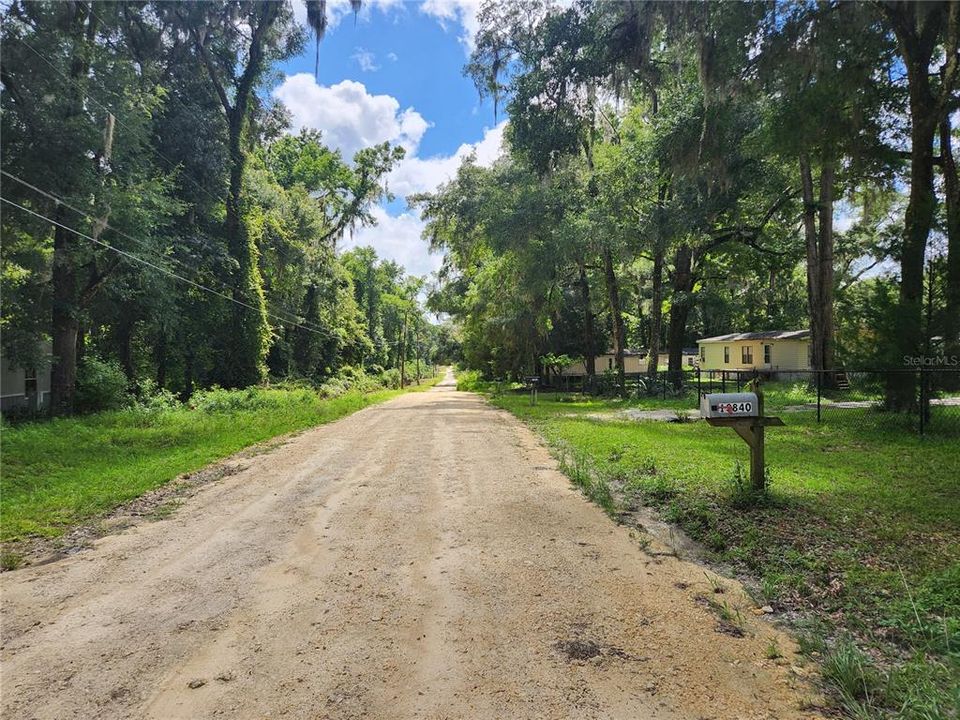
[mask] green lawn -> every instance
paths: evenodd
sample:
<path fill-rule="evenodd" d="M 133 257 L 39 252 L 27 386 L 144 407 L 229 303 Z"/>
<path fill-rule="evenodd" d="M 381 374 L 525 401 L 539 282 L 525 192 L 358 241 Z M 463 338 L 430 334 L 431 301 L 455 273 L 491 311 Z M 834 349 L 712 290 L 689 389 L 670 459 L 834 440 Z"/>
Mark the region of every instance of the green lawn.
<path fill-rule="evenodd" d="M 56 537 L 72 526 L 98 516 L 165 483 L 183 473 L 194 471 L 251 445 L 285 434 L 336 420 L 362 408 L 400 395 L 401 390 L 384 390 L 368 393 L 351 391 L 330 400 L 309 389 L 256 389 L 232 392 L 217 391 L 205 405 L 149 411 L 127 410 L 2 427 L 2 471 L 0 475 L 0 539 L 6 542 L 35 536 Z M 410 389 L 425 389 L 438 382 L 436 378 Z"/>
<path fill-rule="evenodd" d="M 767 431 L 767 459 L 771 480 L 769 497 L 751 506 L 736 479 L 736 463 L 748 466 L 747 445 L 729 429 L 711 427 L 701 422 L 674 423 L 616 420 L 615 411 L 626 407 L 693 407 L 690 399 L 619 401 L 541 393 L 534 408 L 526 394 L 506 392 L 491 399 L 532 425 L 555 448 L 567 472 L 615 516 L 636 502 L 653 506 L 707 547 L 717 561 L 752 579 L 758 601 L 795 620 L 804 634 L 804 647 L 824 659 L 824 671 L 848 713 L 864 717 L 955 718 L 960 703 L 960 441 L 848 423 L 816 425 L 814 413 L 783 414 L 788 426 Z M 768 409 L 803 402 L 803 388 L 783 386 L 767 392 Z"/>

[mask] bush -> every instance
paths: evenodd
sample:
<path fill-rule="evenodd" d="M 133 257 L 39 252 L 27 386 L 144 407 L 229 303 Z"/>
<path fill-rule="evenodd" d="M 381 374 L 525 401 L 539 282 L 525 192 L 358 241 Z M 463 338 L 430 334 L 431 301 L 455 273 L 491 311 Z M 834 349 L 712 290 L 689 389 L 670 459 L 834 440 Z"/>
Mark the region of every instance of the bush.
<path fill-rule="evenodd" d="M 380 375 L 380 382 L 386 389 L 399 389 L 401 381 L 401 374 L 399 369 L 395 368 L 391 368 L 383 371 Z"/>
<path fill-rule="evenodd" d="M 94 357 L 87 357 L 78 368 L 75 402 L 76 411 L 83 413 L 88 413 L 118 409 L 129 403 L 127 378 L 119 364 Z"/>
<path fill-rule="evenodd" d="M 152 412 L 156 412 L 178 408 L 181 405 L 176 395 L 168 389 L 159 387 L 154 380 L 148 378 L 139 382 L 137 397 L 134 402 L 134 409 Z"/>
<path fill-rule="evenodd" d="M 215 386 L 208 390 L 196 392 L 190 399 L 189 407 L 200 411 L 213 413 L 257 409 L 265 405 L 265 395 L 261 389 L 253 387 L 242 390 L 227 390 Z"/>
<path fill-rule="evenodd" d="M 475 370 L 464 370 L 457 373 L 456 377 L 457 385 L 457 390 L 464 391 L 476 391 L 480 390 L 486 386 L 482 379 L 480 372 Z"/>

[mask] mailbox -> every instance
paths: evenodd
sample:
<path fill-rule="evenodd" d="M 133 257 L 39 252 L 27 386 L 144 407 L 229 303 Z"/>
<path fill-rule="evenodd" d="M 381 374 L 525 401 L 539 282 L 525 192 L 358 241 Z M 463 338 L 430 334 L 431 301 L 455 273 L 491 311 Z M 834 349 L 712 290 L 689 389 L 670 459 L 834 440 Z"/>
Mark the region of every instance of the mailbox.
<path fill-rule="evenodd" d="M 702 397 L 700 410 L 701 417 L 708 418 L 750 418 L 759 416 L 759 404 L 757 395 L 753 393 L 720 393 L 718 394 L 707 394 Z"/>

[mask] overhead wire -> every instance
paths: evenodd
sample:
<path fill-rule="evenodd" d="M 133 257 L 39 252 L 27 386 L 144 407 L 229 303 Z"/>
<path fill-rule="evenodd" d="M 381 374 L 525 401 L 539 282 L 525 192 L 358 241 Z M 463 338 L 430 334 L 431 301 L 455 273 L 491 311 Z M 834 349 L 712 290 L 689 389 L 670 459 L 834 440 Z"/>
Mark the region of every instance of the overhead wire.
<path fill-rule="evenodd" d="M 128 257 L 213 294 L 259 312 L 255 306 L 243 302 L 202 284 L 179 275 L 85 234 L 13 202 L 6 198 L 1 198 L 6 202 L 89 240 L 96 242 Z M 275 319 L 332 339 L 340 339 L 336 335 L 315 326 L 304 325 L 299 315 L 281 307 L 284 312 L 297 318 L 297 320 L 284 319 L 268 311 L 267 315 Z M 23 38 L 14 37 L 60 76 L 76 86 L 77 81 L 66 74 Z M 91 220 L 95 220 L 92 216 L 70 205 L 64 200 L 44 191 L 5 171 L 1 171 L 6 175 Z M 133 131 L 123 120 L 123 116 L 88 93 L 84 97 L 112 116 L 121 127 Z M 197 181 L 187 175 L 180 175 L 217 204 L 223 201 L 214 195 Z M 122 231 L 105 224 L 104 227 L 145 247 L 145 243 L 136 239 Z M 179 165 L 155 148 L 152 152 L 168 163 L 171 168 L 175 168 Z M 279 247 L 272 248 L 289 264 L 295 264 Z M 241 290 L 223 284 L 224 288 L 237 292 L 246 297 Z M 190 109 L 183 101 L 171 95 L 184 109 Z M 100 88 L 122 100 L 122 96 L 106 88 Z M 396 345 L 400 342 L 383 339 L 385 345 Z M 167 258 L 175 261 L 182 266 L 196 269 L 173 258 Z"/>
<path fill-rule="evenodd" d="M 79 86 L 77 79 L 70 77 L 54 64 L 45 56 L 24 39 L 20 37 L 12 38 L 21 43 L 63 78 L 75 86 Z M 85 98 L 104 111 L 112 115 L 120 126 L 133 133 L 133 128 L 124 122 L 121 114 L 98 100 L 90 94 L 86 94 Z M 217 204 L 224 202 L 189 175 L 180 174 L 180 177 L 184 178 L 196 188 Z M 172 160 L 155 148 L 152 148 L 152 152 L 168 164 L 171 171 L 179 167 L 179 163 Z M 296 264 L 285 252 L 278 247 L 273 247 L 279 256 L 289 264 Z M 122 101 L 123 97 L 119 94 L 98 84 L 97 87 L 108 93 L 112 94 Z M 190 110 L 189 106 L 174 95 L 166 96 L 175 99 L 185 109 Z"/>
<path fill-rule="evenodd" d="M 94 217 L 54 194 L 46 191 L 5 170 L 0 169 L 1 174 L 21 184 L 42 196 L 49 199 L 58 205 L 62 205 L 93 222 L 99 222 L 103 224 L 104 229 L 108 229 L 133 242 L 158 259 L 172 262 L 187 270 L 199 272 L 199 269 L 174 257 L 160 255 L 145 242 Z M 321 328 L 313 325 L 300 317 L 300 315 L 282 306 L 276 304 L 273 306 L 289 316 L 285 321 L 311 326 L 319 332 L 327 332 Z M 225 290 L 239 293 L 252 302 L 256 300 L 238 288 L 234 288 L 226 283 L 218 281 Z"/>
<path fill-rule="evenodd" d="M 251 310 L 260 314 L 261 309 L 186 277 L 97 238 L 87 234 L 0 195 L 0 200 L 29 214 L 121 255 L 125 258 L 144 265 L 194 287 Z M 298 328 L 328 337 L 335 336 L 298 323 L 293 323 L 289 320 L 276 315 L 265 309 L 263 311 L 267 316 L 284 323 L 289 323 Z"/>

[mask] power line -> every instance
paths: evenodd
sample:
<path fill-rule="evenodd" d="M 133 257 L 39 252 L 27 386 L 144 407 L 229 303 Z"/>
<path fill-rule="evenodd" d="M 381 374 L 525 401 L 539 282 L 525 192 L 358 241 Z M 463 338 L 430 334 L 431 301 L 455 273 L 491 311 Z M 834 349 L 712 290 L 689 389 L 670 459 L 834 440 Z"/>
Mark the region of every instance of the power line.
<path fill-rule="evenodd" d="M 78 80 L 70 77 L 24 39 L 20 37 L 13 38 L 21 43 L 58 74 L 76 87 L 79 87 Z M 129 131 L 134 132 L 132 127 L 125 123 L 122 119 L 122 115 L 98 100 L 87 92 L 84 97 L 107 113 L 112 114 L 118 124 Z M 180 174 L 186 180 L 217 204 L 224 202 L 187 174 Z M 179 164 L 175 162 L 153 147 L 152 152 L 165 161 L 171 170 L 178 168 Z M 276 246 L 275 251 L 289 264 L 295 264 L 286 253 Z M 174 95 L 170 94 L 166 97 L 175 99 L 183 109 L 192 110 L 187 104 Z M 122 96 L 118 93 L 102 86 L 97 85 L 103 90 L 123 100 Z"/>
<path fill-rule="evenodd" d="M 116 247 L 104 241 L 86 234 L 46 216 L 36 212 L 0 195 L 0 200 L 27 213 L 110 250 L 128 259 L 142 264 L 190 285 L 194 287 L 259 313 L 260 309 L 202 284 L 180 275 L 131 253 Z M 323 333 L 313 328 L 297 323 L 290 323 L 297 327 L 322 336 L 335 337 L 331 334 Z M 268 316 L 282 323 L 291 322 L 264 309 L 263 312 Z"/>
<path fill-rule="evenodd" d="M 0 173 L 58 204 L 62 205 L 93 222 L 101 222 L 84 211 L 72 205 L 63 199 L 53 194 L 43 190 L 11 173 L 5 170 L 0 169 Z M 162 257 L 152 249 L 143 241 L 103 222 L 103 227 L 112 231 L 130 240 L 158 258 Z M 289 316 L 286 321 L 301 324 L 305 324 L 316 329 L 321 334 L 326 331 L 301 319 L 298 314 L 282 306 L 277 305 L 279 309 Z M 198 269 L 173 257 L 163 259 L 172 261 L 186 270 L 197 271 Z M 221 281 L 221 286 L 226 290 L 239 293 L 249 300 L 255 300 L 239 289 L 232 287 Z M 335 336 L 327 334 L 332 338 Z"/>
<path fill-rule="evenodd" d="M 4 201 L 77 235 L 97 243 L 118 253 L 212 294 L 253 310 L 259 312 L 257 308 L 211 288 L 179 275 L 95 238 L 86 235 L 72 228 L 17 204 L 6 198 L 0 198 Z M 24 39 L 20 37 L 14 37 L 59 75 L 76 87 L 80 87 L 78 81 L 70 77 Z M 336 335 L 313 326 L 304 325 L 300 320 L 295 322 L 265 311 L 268 316 L 277 320 L 331 339 L 340 339 Z M 70 205 L 65 201 L 35 187 L 5 171 L 1 171 L 6 175 L 91 220 L 96 220 L 86 213 Z M 121 115 L 86 92 L 85 98 L 113 116 L 120 126 L 132 132 L 134 130 L 122 120 Z M 217 197 L 192 177 L 181 174 L 191 184 L 216 203 L 221 203 L 222 199 Z M 169 164 L 170 168 L 177 168 L 178 164 L 153 147 L 154 153 Z M 104 226 L 146 248 L 144 243 L 109 225 Z M 278 247 L 272 248 L 290 265 L 296 264 Z M 191 109 L 186 103 L 176 96 L 170 95 L 185 109 Z M 122 95 L 102 86 L 103 90 L 122 100 Z M 389 341 L 384 338 L 384 344 L 392 346 L 399 344 L 399 341 Z M 243 294 L 241 290 L 223 284 L 224 288 Z M 173 258 L 169 258 L 182 266 L 195 269 Z M 300 316 L 281 307 L 283 311 L 298 318 Z"/>

